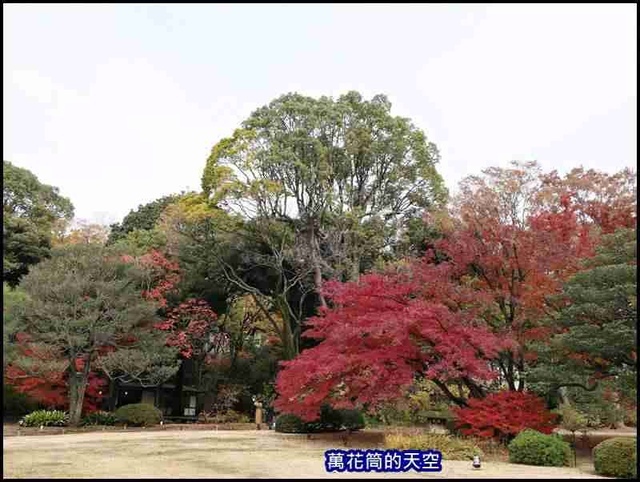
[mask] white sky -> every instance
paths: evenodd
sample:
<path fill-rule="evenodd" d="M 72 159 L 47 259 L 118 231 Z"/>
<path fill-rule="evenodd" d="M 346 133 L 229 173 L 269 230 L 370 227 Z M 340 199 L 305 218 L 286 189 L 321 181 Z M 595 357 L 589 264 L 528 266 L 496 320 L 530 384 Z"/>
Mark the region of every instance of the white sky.
<path fill-rule="evenodd" d="M 468 4 L 359 5 L 269 4 L 256 5 L 156 4 L 86 5 L 4 4 L 3 8 L 4 94 L 3 158 L 34 172 L 41 181 L 57 186 L 75 204 L 77 217 L 105 223 L 119 220 L 132 208 L 167 194 L 200 187 L 200 177 L 212 145 L 232 132 L 253 110 L 288 92 L 336 96 L 354 88 L 367 97 L 384 92 L 393 103 L 393 113 L 411 118 L 440 149 L 442 158 L 439 170 L 452 191 L 462 177 L 492 165 L 505 165 L 511 160 L 538 160 L 545 168 L 563 171 L 579 165 L 612 172 L 637 164 L 637 5 L 554 4 L 480 5 Z"/>

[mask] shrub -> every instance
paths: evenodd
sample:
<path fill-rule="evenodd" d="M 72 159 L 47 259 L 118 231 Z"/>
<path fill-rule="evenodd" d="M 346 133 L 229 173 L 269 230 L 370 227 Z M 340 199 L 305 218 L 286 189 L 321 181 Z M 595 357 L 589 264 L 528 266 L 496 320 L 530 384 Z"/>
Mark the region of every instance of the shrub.
<path fill-rule="evenodd" d="M 115 413 L 116 420 L 121 423 L 134 426 L 148 426 L 158 424 L 162 419 L 162 412 L 151 404 L 140 403 L 138 404 L 132 404 L 123 406 L 117 409 Z"/>
<path fill-rule="evenodd" d="M 484 456 L 483 451 L 476 445 L 472 442 L 464 439 L 444 434 L 432 433 L 413 434 L 399 433 L 385 435 L 385 444 L 386 448 L 401 450 L 406 450 L 410 449 L 419 450 L 435 449 L 442 453 L 443 459 L 454 460 L 472 460 L 474 455 Z"/>
<path fill-rule="evenodd" d="M 569 404 L 561 404 L 555 412 L 560 416 L 560 426 L 561 428 L 573 433 L 586 430 L 588 427 L 588 421 L 586 416 Z"/>
<path fill-rule="evenodd" d="M 112 426 L 116 424 L 117 420 L 115 414 L 108 412 L 102 411 L 98 411 L 87 414 L 82 420 L 80 425 L 84 426 L 101 425 L 108 426 Z"/>
<path fill-rule="evenodd" d="M 303 428 L 305 433 L 331 432 L 345 430 L 357 431 L 365 427 L 363 414 L 358 410 L 352 409 L 334 409 L 328 405 L 323 405 L 321 408 L 320 418 L 316 421 L 305 423 Z"/>
<path fill-rule="evenodd" d="M 594 391 L 586 391 L 579 388 L 569 388 L 567 392 L 574 406 L 587 417 L 587 421 L 590 428 L 615 427 L 617 423 L 622 422 L 624 418 L 624 410 L 615 403 L 611 398 L 611 394 L 605 383 Z"/>
<path fill-rule="evenodd" d="M 632 427 L 636 427 L 637 425 L 637 409 L 626 409 L 623 421 L 626 426 Z"/>
<path fill-rule="evenodd" d="M 206 423 L 214 423 L 218 424 L 231 423 L 250 423 L 251 419 L 245 414 L 229 409 L 228 410 L 222 411 L 215 413 L 203 413 L 203 421 Z"/>
<path fill-rule="evenodd" d="M 636 451 L 637 441 L 635 437 L 616 437 L 602 442 L 592 449 L 595 471 L 601 475 L 633 479 L 637 478 L 637 455 Z"/>
<path fill-rule="evenodd" d="M 522 464 L 542 466 L 561 466 L 568 465 L 571 459 L 572 453 L 570 445 L 566 442 L 557 434 L 550 435 L 546 435 L 534 430 L 527 429 L 516 436 L 508 445 L 510 462 Z"/>
<path fill-rule="evenodd" d="M 305 429 L 304 424 L 300 418 L 295 415 L 291 414 L 283 414 L 277 417 L 276 422 L 275 428 L 276 432 L 287 433 L 304 433 Z"/>
<path fill-rule="evenodd" d="M 349 409 L 342 409 L 336 410 L 327 405 L 322 405 L 321 410 L 320 418 L 312 422 L 303 422 L 299 417 L 288 414 L 279 416 L 276 421 L 276 431 L 288 433 L 311 433 L 332 432 L 344 430 L 356 431 L 364 428 L 365 424 L 364 416 L 359 410 Z M 279 424 L 284 424 L 285 430 L 278 430 Z"/>
<path fill-rule="evenodd" d="M 488 396 L 482 399 L 472 398 L 468 400 L 468 407 L 454 409 L 456 420 L 456 426 L 463 435 L 474 436 L 481 438 L 493 438 L 503 441 L 509 441 L 516 435 L 527 428 L 550 434 L 556 426 L 557 416 L 546 409 L 545 403 L 542 399 L 531 393 L 503 391 Z"/>
<path fill-rule="evenodd" d="M 13 418 L 14 420 L 38 409 L 38 403 L 26 394 L 21 392 L 16 391 L 14 387 L 5 383 L 3 386 L 3 418 Z"/>
<path fill-rule="evenodd" d="M 57 410 L 37 410 L 25 416 L 22 420 L 22 424 L 29 427 L 50 426 L 65 426 L 68 422 L 68 414 L 65 412 Z"/>
<path fill-rule="evenodd" d="M 347 430 L 356 431 L 361 429 L 365 427 L 365 422 L 363 414 L 358 410 L 350 410 L 341 410 L 341 427 Z"/>

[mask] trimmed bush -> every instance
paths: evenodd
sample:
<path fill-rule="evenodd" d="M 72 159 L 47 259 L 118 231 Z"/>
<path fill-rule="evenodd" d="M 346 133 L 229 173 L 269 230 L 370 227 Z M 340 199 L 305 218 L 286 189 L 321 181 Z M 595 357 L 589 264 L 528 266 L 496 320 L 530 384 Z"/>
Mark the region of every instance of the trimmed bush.
<path fill-rule="evenodd" d="M 444 459 L 451 460 L 472 460 L 475 455 L 484 456 L 483 451 L 471 441 L 456 437 L 444 434 L 433 433 L 411 434 L 401 433 L 385 434 L 385 447 L 390 449 L 403 450 L 425 450 L 432 449 L 440 451 Z"/>
<path fill-rule="evenodd" d="M 595 470 L 599 475 L 637 479 L 637 439 L 634 437 L 616 437 L 602 442 L 592 449 Z"/>
<path fill-rule="evenodd" d="M 276 432 L 287 433 L 304 433 L 305 429 L 304 424 L 300 418 L 295 415 L 291 414 L 283 414 L 277 417 L 276 422 L 275 428 Z"/>
<path fill-rule="evenodd" d="M 298 416 L 287 414 L 279 416 L 276 421 L 276 431 L 288 433 L 311 433 L 334 432 L 345 430 L 356 431 L 364 428 L 365 424 L 364 416 L 359 410 L 349 409 L 344 409 L 336 410 L 327 405 L 321 407 L 320 418 L 316 421 L 304 423 Z M 279 424 L 283 424 L 284 430 L 278 430 Z"/>
<path fill-rule="evenodd" d="M 339 411 L 341 415 L 341 428 L 352 431 L 356 431 L 365 428 L 365 422 L 363 414 L 358 410 L 353 409 L 351 410 L 346 409 Z"/>
<path fill-rule="evenodd" d="M 81 423 L 82 426 L 92 426 L 96 425 L 105 426 L 112 426 L 116 424 L 117 420 L 115 414 L 108 412 L 102 411 L 98 411 L 87 414 L 82 420 Z"/>
<path fill-rule="evenodd" d="M 65 426 L 68 422 L 68 414 L 65 412 L 57 410 L 37 410 L 25 416 L 21 421 L 23 425 L 28 427 L 51 426 Z"/>
<path fill-rule="evenodd" d="M 151 404 L 138 403 L 140 404 L 132 404 L 123 406 L 116 410 L 115 415 L 117 421 L 124 424 L 135 426 L 149 426 L 158 424 L 162 419 L 162 412 Z"/>
<path fill-rule="evenodd" d="M 557 434 L 550 435 L 546 435 L 531 429 L 526 429 L 519 434 L 508 444 L 509 456 L 509 460 L 513 463 L 542 466 L 561 466 L 568 465 L 572 455 L 571 446 L 566 442 Z"/>
<path fill-rule="evenodd" d="M 365 424 L 363 415 L 359 410 L 351 409 L 334 409 L 328 405 L 322 405 L 320 418 L 316 421 L 305 423 L 304 428 L 305 433 L 310 433 L 333 432 L 344 430 L 356 431 L 364 428 Z"/>

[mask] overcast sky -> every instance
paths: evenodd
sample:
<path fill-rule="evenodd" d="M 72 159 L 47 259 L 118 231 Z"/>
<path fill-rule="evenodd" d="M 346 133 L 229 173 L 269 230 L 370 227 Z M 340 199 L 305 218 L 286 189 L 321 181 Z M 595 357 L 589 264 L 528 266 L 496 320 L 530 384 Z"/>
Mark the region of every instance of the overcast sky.
<path fill-rule="evenodd" d="M 132 208 L 167 194 L 200 187 L 200 177 L 212 145 L 232 132 L 253 110 L 288 92 L 337 96 L 355 88 L 367 97 L 384 92 L 393 103 L 393 113 L 411 118 L 441 150 L 440 171 L 451 190 L 462 177 L 492 165 L 505 165 L 512 160 L 538 160 L 545 168 L 563 171 L 579 165 L 612 172 L 637 163 L 637 25 L 635 4 L 603 5 L 462 5 L 458 4 L 366 5 L 263 4 L 259 5 L 70 5 L 4 5 L 4 40 L 4 159 L 31 170 L 44 182 L 56 186 L 74 202 L 77 218 L 106 223 L 119 220 Z"/>

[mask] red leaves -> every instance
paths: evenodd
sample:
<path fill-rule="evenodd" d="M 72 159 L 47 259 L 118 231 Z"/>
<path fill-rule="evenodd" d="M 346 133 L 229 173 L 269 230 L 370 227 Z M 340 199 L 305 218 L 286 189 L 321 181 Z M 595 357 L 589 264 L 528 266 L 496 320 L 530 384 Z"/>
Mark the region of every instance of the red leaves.
<path fill-rule="evenodd" d="M 335 306 L 322 315 L 307 321 L 311 327 L 304 336 L 323 340 L 317 347 L 306 350 L 293 361 L 283 362 L 277 381 L 278 399 L 275 406 L 281 411 L 295 414 L 308 421 L 317 417 L 322 402 L 330 399 L 335 409 L 364 403 L 375 404 L 395 398 L 413 379 L 417 372 L 442 381 L 449 381 L 465 376 L 480 380 L 490 380 L 495 376 L 483 357 L 494 357 L 496 340 L 486 327 L 460 313 L 453 312 L 443 305 L 423 299 L 424 286 L 418 276 L 390 275 L 366 275 L 357 283 L 326 283 L 326 293 Z"/>
<path fill-rule="evenodd" d="M 158 329 L 170 332 L 167 339 L 167 345 L 179 347 L 182 357 L 189 358 L 195 355 L 202 355 L 202 349 L 206 343 L 213 341 L 209 339 L 218 331 L 216 313 L 211 309 L 206 301 L 197 299 L 189 299 L 175 308 L 168 311 L 166 320 L 154 325 Z"/>
<path fill-rule="evenodd" d="M 25 372 L 14 366 L 8 366 L 5 375 L 5 381 L 14 387 L 18 392 L 25 393 L 46 408 L 57 409 L 68 409 L 68 372 L 49 373 L 46 377 L 29 376 Z M 98 410 L 102 399 L 106 394 L 107 380 L 92 372 L 89 376 L 83 404 L 83 412 L 89 412 Z"/>
<path fill-rule="evenodd" d="M 507 439 L 517 434 L 528 427 L 543 433 L 550 434 L 557 425 L 557 416 L 546 409 L 544 401 L 533 394 L 525 392 L 503 391 L 488 396 L 483 399 L 472 398 L 468 402 L 468 407 L 453 409 L 457 419 L 456 426 L 464 435 L 485 438 Z"/>
<path fill-rule="evenodd" d="M 156 250 L 151 250 L 150 252 L 137 258 L 127 255 L 120 256 L 122 261 L 128 263 L 135 263 L 147 269 L 150 274 L 150 278 L 148 282 L 148 289 L 142 291 L 142 296 L 146 299 L 156 301 L 163 307 L 167 306 L 166 296 L 174 291 L 181 278 L 179 264 L 168 260 L 164 254 Z"/>

